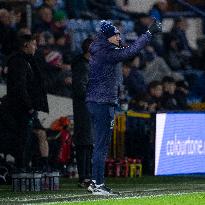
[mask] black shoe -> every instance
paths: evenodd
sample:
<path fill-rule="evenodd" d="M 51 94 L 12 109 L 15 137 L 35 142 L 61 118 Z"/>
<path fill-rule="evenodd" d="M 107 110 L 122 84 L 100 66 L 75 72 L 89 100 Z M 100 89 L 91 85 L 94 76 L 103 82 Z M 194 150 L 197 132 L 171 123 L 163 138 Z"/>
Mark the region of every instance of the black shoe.
<path fill-rule="evenodd" d="M 94 189 L 96 189 L 96 184 L 92 181 L 91 181 L 87 189 L 89 192 L 93 192 Z"/>
<path fill-rule="evenodd" d="M 93 195 L 102 195 L 106 196 L 113 195 L 117 195 L 117 193 L 115 193 L 109 188 L 103 184 L 103 185 L 100 186 L 95 188 L 92 192 Z"/>
<path fill-rule="evenodd" d="M 79 182 L 78 187 L 83 188 L 88 188 L 90 186 L 91 182 L 92 181 L 81 181 L 83 182 Z"/>

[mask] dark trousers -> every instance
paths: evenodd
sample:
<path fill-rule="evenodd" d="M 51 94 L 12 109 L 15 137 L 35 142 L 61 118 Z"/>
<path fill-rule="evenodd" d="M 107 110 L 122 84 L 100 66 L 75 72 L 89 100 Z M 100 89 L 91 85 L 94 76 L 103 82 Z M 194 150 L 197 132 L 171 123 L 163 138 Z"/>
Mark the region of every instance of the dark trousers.
<path fill-rule="evenodd" d="M 18 128 L 19 132 L 19 136 L 17 136 L 15 145 L 13 146 L 16 146 L 16 154 L 15 158 L 16 162 L 16 166 L 19 168 L 25 168 L 29 166 L 29 163 L 32 157 L 33 147 L 34 143 L 33 126 L 33 122 L 30 117 L 29 114 L 22 112 L 12 112 L 13 116 L 17 123 Z"/>
<path fill-rule="evenodd" d="M 91 128 L 94 139 L 94 146 L 92 158 L 93 165 L 92 166 L 92 180 L 96 180 L 96 184 L 103 184 L 104 182 L 104 176 L 105 162 L 107 155 L 111 139 L 112 130 L 114 125 L 114 106 L 109 104 L 101 104 L 93 102 L 88 102 L 87 105 L 91 120 Z"/>
<path fill-rule="evenodd" d="M 79 177 L 79 182 L 83 182 L 83 180 L 87 179 L 91 179 L 91 172 L 92 168 L 91 164 L 92 154 L 92 146 L 90 145 L 80 145 L 76 146 L 76 153 L 77 165 Z"/>

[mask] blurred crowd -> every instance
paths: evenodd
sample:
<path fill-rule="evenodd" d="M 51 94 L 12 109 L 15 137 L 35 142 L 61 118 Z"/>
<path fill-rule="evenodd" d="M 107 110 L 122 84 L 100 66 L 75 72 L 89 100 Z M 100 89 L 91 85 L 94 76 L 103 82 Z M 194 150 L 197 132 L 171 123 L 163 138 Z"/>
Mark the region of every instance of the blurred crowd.
<path fill-rule="evenodd" d="M 26 19 L 26 15 L 25 6 L 15 6 L 5 3 L 0 5 L 0 83 L 6 83 L 7 67 L 7 60 L 12 53 L 16 51 L 16 39 L 20 36 L 26 34 L 32 34 L 36 36 L 38 49 L 35 55 L 41 65 L 43 75 L 48 93 L 72 98 L 72 62 L 82 51 L 81 44 L 85 38 L 93 39 L 98 29 L 100 19 L 111 19 L 115 25 L 119 28 L 124 45 L 126 46 L 147 30 L 153 16 L 161 22 L 168 8 L 168 4 L 166 0 L 160 0 L 155 3 L 148 13 L 136 13 L 128 10 L 129 0 L 124 0 L 123 4 L 119 5 L 113 0 L 73 0 L 69 1 L 59 0 L 37 0 L 32 2 L 32 27 L 29 29 Z M 205 49 L 205 42 L 203 38 L 199 39 L 197 43 L 198 48 L 194 49 L 190 47 L 186 34 L 188 28 L 187 19 L 182 17 L 174 18 L 174 23 L 170 32 L 157 35 L 145 49 L 134 58 L 121 64 L 123 76 L 123 85 L 120 90 L 120 102 L 122 109 L 130 109 L 153 112 L 165 110 L 182 110 L 191 109 L 190 103 L 203 102 L 205 95 L 204 89 L 205 83 L 205 64 L 203 60 Z"/>

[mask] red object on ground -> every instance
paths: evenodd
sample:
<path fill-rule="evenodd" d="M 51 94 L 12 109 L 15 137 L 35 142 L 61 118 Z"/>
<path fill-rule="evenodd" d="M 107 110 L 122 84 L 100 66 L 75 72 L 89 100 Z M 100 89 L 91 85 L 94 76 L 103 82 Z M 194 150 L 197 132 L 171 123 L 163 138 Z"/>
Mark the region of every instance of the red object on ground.
<path fill-rule="evenodd" d="M 68 163 L 71 157 L 71 152 L 72 142 L 70 133 L 66 130 L 62 130 L 61 132 L 60 139 L 61 143 L 60 141 L 60 149 L 58 157 L 58 160 L 57 161 L 63 164 L 64 164 Z"/>

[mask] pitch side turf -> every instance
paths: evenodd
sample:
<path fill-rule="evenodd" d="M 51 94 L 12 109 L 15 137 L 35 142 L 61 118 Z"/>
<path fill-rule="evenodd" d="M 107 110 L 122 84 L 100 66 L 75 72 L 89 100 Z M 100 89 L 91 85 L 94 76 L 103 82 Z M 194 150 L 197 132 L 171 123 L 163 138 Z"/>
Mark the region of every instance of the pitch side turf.
<path fill-rule="evenodd" d="M 0 185 L 0 204 L 66 204 L 105 205 L 122 205 L 120 204 L 127 205 L 137 204 L 142 205 L 205 205 L 205 177 L 144 177 L 140 178 L 111 178 L 107 180 L 107 185 L 113 188 L 114 191 L 118 191 L 120 195 L 107 197 L 103 196 L 94 196 L 90 194 L 85 190 L 77 187 L 77 180 L 73 179 L 62 179 L 61 184 L 60 191 L 54 192 L 53 191 L 47 192 L 39 192 L 15 193 L 11 191 L 11 186 L 6 186 Z"/>
<path fill-rule="evenodd" d="M 71 205 L 69 204 L 78 205 L 126 205 L 137 205 L 135 204 L 144 205 L 204 205 L 205 203 L 205 192 L 203 193 L 198 193 L 186 194 L 184 193 L 172 195 L 158 196 L 141 197 L 129 198 L 119 199 L 121 198 L 116 199 L 100 200 L 81 202 L 75 202 L 55 203 L 51 203 L 49 204 L 58 205 Z"/>

